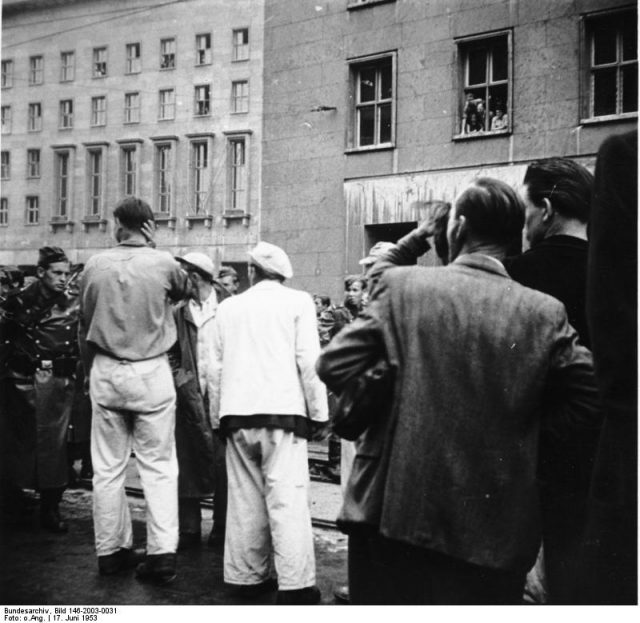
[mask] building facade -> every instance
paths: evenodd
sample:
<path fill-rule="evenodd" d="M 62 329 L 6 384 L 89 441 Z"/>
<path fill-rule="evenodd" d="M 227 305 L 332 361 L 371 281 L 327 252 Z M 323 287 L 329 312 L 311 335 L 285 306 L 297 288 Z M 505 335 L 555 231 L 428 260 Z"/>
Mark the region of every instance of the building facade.
<path fill-rule="evenodd" d="M 377 240 L 395 240 L 421 220 L 431 200 L 450 200 L 476 176 L 492 175 L 517 186 L 531 160 L 566 155 L 592 168 L 602 139 L 637 127 L 637 3 L 626 0 L 245 0 L 4 0 L 2 56 L 2 204 L 0 208 L 0 263 L 33 264 L 37 248 L 46 243 L 64 247 L 78 263 L 113 242 L 108 218 L 119 197 L 133 193 L 148 199 L 158 218 L 157 244 L 177 254 L 197 249 L 246 271 L 246 251 L 260 239 L 280 245 L 290 254 L 294 268 L 293 286 L 340 299 L 344 275 L 361 270 L 357 262 Z M 421 262 L 436 263 L 431 252 Z"/>
<path fill-rule="evenodd" d="M 598 148 L 604 137 L 637 127 L 637 6 L 624 0 L 339 0 L 321 2 L 314 0 L 271 0 L 266 2 L 262 237 L 284 247 L 291 255 L 300 288 L 341 298 L 343 275 L 361 270 L 357 262 L 377 240 L 395 240 L 419 221 L 429 200 L 450 200 L 475 177 L 487 174 L 518 185 L 530 161 L 549 156 L 568 156 L 592 168 Z M 436 262 L 431 251 L 424 263 Z"/>
<path fill-rule="evenodd" d="M 141 0 L 60 0 L 56 2 L 12 0 L 3 2 L 2 68 L 2 208 L 0 215 L 0 263 L 33 264 L 42 243 L 69 249 L 71 260 L 81 263 L 98 250 L 113 244 L 110 215 L 119 199 L 129 194 L 148 199 L 158 223 L 157 244 L 178 255 L 191 250 L 206 250 L 219 263 L 246 265 L 246 249 L 258 241 L 261 199 L 263 0 L 218 1 L 202 0 L 157 1 Z"/>

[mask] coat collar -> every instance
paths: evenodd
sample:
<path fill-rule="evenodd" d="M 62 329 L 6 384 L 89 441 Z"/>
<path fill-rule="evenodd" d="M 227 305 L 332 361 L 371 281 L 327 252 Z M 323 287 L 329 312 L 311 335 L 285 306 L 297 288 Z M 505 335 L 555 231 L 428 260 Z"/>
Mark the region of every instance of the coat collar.
<path fill-rule="evenodd" d="M 459 265 L 482 270 L 508 278 L 509 276 L 501 261 L 494 257 L 478 253 L 459 255 L 454 261 L 452 265 Z"/>

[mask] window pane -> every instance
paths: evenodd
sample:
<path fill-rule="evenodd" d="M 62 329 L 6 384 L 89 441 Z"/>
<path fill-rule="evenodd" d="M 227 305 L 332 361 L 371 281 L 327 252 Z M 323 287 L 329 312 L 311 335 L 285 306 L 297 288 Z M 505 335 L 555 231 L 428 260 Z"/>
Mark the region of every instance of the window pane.
<path fill-rule="evenodd" d="M 359 121 L 359 145 L 362 146 L 374 144 L 375 138 L 375 106 L 367 106 L 358 109 Z"/>
<path fill-rule="evenodd" d="M 391 104 L 384 104 L 379 107 L 380 123 L 380 143 L 387 143 L 391 142 Z"/>
<path fill-rule="evenodd" d="M 501 80 L 506 80 L 508 77 L 508 55 L 507 40 L 503 39 L 496 43 L 493 49 L 493 53 L 492 80 L 496 81 Z"/>
<path fill-rule="evenodd" d="M 478 49 L 477 48 L 469 51 L 468 58 L 468 85 L 484 84 L 486 81 L 486 51 L 484 48 Z"/>
<path fill-rule="evenodd" d="M 381 90 L 380 97 L 382 99 L 391 99 L 393 94 L 392 89 L 392 69 L 390 64 L 382 67 L 380 71 Z"/>
<path fill-rule="evenodd" d="M 616 61 L 616 33 L 610 22 L 606 22 L 598 24 L 594 30 L 594 65 L 597 65 Z"/>
<path fill-rule="evenodd" d="M 622 51 L 623 60 L 630 60 L 637 59 L 637 41 L 636 32 L 637 26 L 636 19 L 625 21 L 622 25 Z"/>
<path fill-rule="evenodd" d="M 375 77 L 376 73 L 375 69 L 362 69 L 360 73 L 360 94 L 359 101 L 364 102 L 375 101 Z"/>
<path fill-rule="evenodd" d="M 597 71 L 593 73 L 594 89 L 594 116 L 600 116 L 616 113 L 616 68 Z"/>
<path fill-rule="evenodd" d="M 637 73 L 638 69 L 636 64 L 624 66 L 622 70 L 622 112 L 632 112 L 638 110 L 638 80 Z"/>

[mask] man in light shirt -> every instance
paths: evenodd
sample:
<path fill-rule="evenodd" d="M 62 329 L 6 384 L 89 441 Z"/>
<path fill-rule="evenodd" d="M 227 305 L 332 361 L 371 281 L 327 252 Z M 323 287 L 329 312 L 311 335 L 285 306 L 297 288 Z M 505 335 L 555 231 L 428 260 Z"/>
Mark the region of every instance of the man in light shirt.
<path fill-rule="evenodd" d="M 229 489 L 224 561 L 224 578 L 240 595 L 251 596 L 268 590 L 275 585 L 270 573 L 270 557 L 273 552 L 278 585 L 277 604 L 316 604 L 321 595 L 315 584 L 315 563 L 308 494 L 309 484 L 307 440 L 325 435 L 328 413 L 326 389 L 315 373 L 315 362 L 320 352 L 314 303 L 310 295 L 284 286 L 283 282 L 294 274 L 286 252 L 276 246 L 262 241 L 250 253 L 249 277 L 252 287 L 242 294 L 227 299 L 220 304 L 214 323 L 214 355 L 211 409 L 212 423 L 227 439 L 226 459 Z"/>

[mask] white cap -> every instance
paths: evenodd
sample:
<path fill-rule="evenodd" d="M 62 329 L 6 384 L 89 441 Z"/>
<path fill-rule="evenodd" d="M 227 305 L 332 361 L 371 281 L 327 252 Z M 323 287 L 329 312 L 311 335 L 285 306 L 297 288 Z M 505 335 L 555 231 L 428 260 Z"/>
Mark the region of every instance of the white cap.
<path fill-rule="evenodd" d="M 379 241 L 370 249 L 368 256 L 360 260 L 358 264 L 365 266 L 369 266 L 375 263 L 382 255 L 386 253 L 390 250 L 396 248 L 395 244 L 391 242 Z"/>
<path fill-rule="evenodd" d="M 215 277 L 215 270 L 213 261 L 205 254 L 198 252 L 190 252 L 181 257 L 176 257 L 177 260 L 187 265 L 198 269 L 209 275 L 213 280 Z"/>
<path fill-rule="evenodd" d="M 267 271 L 280 275 L 286 279 L 290 279 L 293 275 L 292 267 L 289 259 L 284 250 L 277 246 L 266 242 L 260 242 L 248 253 L 253 262 Z"/>

